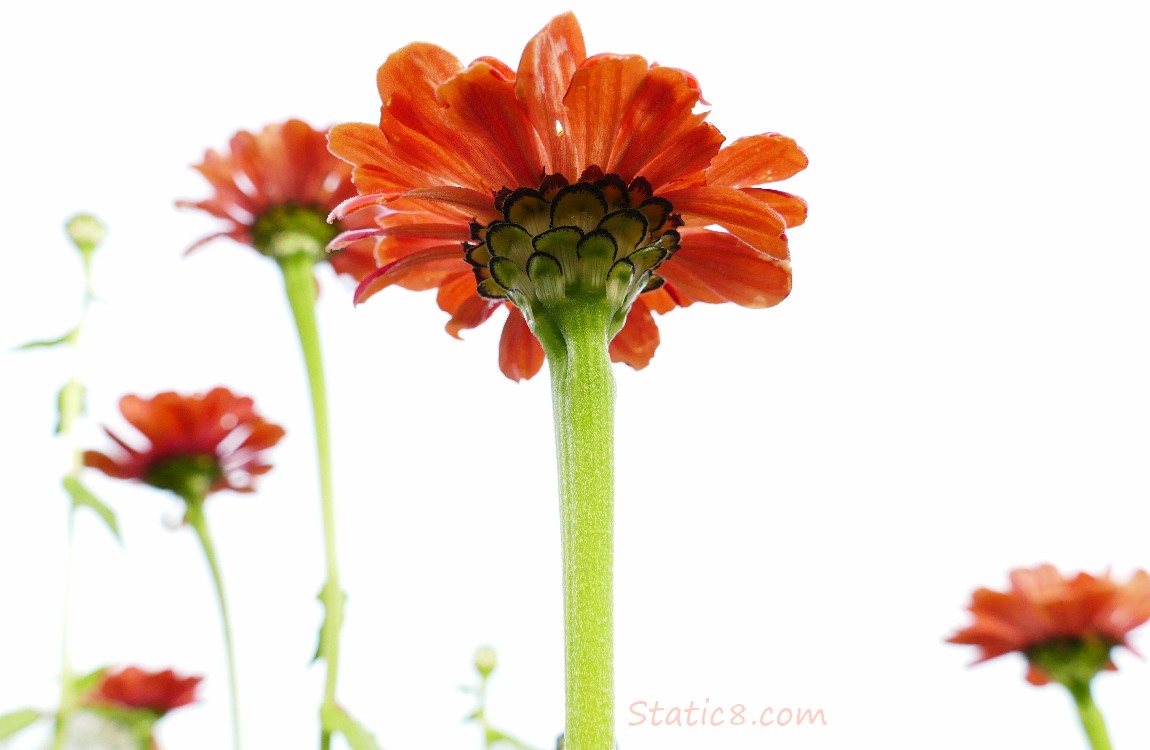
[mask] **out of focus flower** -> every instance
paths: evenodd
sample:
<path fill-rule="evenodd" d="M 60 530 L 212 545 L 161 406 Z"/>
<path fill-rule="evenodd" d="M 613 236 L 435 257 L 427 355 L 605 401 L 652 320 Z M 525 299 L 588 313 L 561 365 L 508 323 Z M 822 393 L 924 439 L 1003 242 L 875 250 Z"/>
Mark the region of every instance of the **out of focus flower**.
<path fill-rule="evenodd" d="M 133 665 L 114 672 L 105 673 L 84 701 L 89 706 L 130 711 L 135 710 L 144 710 L 161 716 L 174 709 L 192 703 L 197 699 L 196 690 L 203 678 L 198 676 L 180 676 L 170 669 L 158 672 L 145 671 Z"/>
<path fill-rule="evenodd" d="M 178 201 L 179 206 L 202 210 L 226 222 L 226 228 L 195 243 L 189 251 L 224 236 L 276 259 L 302 252 L 317 260 L 329 258 L 336 271 L 359 279 L 377 267 L 372 256 L 372 242 L 353 243 L 340 252 L 328 255 L 324 247 L 340 231 L 374 226 L 373 219 L 381 210 L 346 219 L 333 227 L 326 222 L 327 213 L 356 192 L 350 180 L 350 167 L 328 152 L 325 133 L 296 118 L 281 124 L 270 124 L 257 134 L 241 130 L 232 136 L 227 153 L 209 149 L 201 163 L 195 166 L 215 190 L 211 197 L 198 201 Z"/>
<path fill-rule="evenodd" d="M 389 56 L 376 77 L 383 105 L 379 124 L 340 124 L 330 131 L 331 151 L 355 166 L 353 179 L 360 194 L 332 213 L 340 222 L 378 205 L 390 209 L 373 229 L 344 231 L 333 247 L 377 237 L 376 259 L 381 268 L 359 285 L 358 301 L 392 284 L 418 290 L 438 288 L 438 305 L 452 316 L 446 328 L 453 336 L 479 325 L 505 304 L 510 308 L 500 344 L 499 366 L 510 379 L 530 378 L 541 368 L 545 353 L 531 332 L 549 308 L 592 293 L 604 299 L 611 326 L 610 357 L 636 368 L 647 366 L 660 339 L 652 314 L 697 302 L 732 302 L 749 307 L 770 307 L 786 297 L 792 284 L 786 230 L 805 221 L 806 203 L 793 195 L 762 187 L 803 170 L 808 160 L 792 139 L 773 133 L 749 136 L 720 149 L 725 137 L 695 108 L 704 101 L 696 78 L 683 70 L 655 65 L 636 55 L 600 54 L 588 57 L 579 23 L 571 13 L 556 17 L 527 44 L 517 69 L 486 56 L 465 67 L 448 52 L 430 43 L 414 43 Z"/>
<path fill-rule="evenodd" d="M 251 398 L 237 396 L 225 388 L 217 387 L 205 394 L 186 395 L 165 391 L 149 399 L 127 394 L 120 401 L 120 409 L 124 417 L 148 442 L 139 449 L 105 428 L 108 435 L 120 448 L 120 453 L 111 455 L 96 451 L 86 451 L 84 463 L 113 477 L 138 481 L 181 494 L 201 498 L 212 492 L 228 489 L 240 492 L 254 491 L 254 478 L 270 470 L 265 453 L 283 437 L 285 430 L 257 415 Z"/>
<path fill-rule="evenodd" d="M 1116 582 L 1107 574 L 1099 578 L 1082 572 L 1072 577 L 1063 576 L 1053 565 L 1045 564 L 1031 569 L 1018 569 L 1010 572 L 1010 589 L 1004 592 L 981 588 L 975 591 L 969 608 L 974 618 L 974 623 L 948 639 L 951 643 L 973 645 L 981 648 L 980 663 L 1014 651 L 1025 654 L 1030 664 L 1027 680 L 1039 686 L 1053 680 L 1068 685 L 1087 684 L 1101 669 L 1115 669 L 1109 653 L 1114 646 L 1130 647 L 1127 637 L 1131 630 L 1150 620 L 1150 575 L 1140 569 L 1125 583 Z"/>

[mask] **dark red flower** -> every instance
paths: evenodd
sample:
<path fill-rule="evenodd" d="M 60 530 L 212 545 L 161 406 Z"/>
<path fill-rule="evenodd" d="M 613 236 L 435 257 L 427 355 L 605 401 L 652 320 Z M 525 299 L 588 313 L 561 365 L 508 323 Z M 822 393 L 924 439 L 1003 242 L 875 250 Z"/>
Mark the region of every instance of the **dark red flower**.
<path fill-rule="evenodd" d="M 196 690 L 203 678 L 198 676 L 181 677 L 170 669 L 159 672 L 151 672 L 132 666 L 113 672 L 105 673 L 85 701 L 89 706 L 127 710 L 145 710 L 161 715 L 197 700 Z"/>
<path fill-rule="evenodd" d="M 660 337 L 652 315 L 697 302 L 732 302 L 749 307 L 770 307 L 786 297 L 792 284 L 785 228 L 804 222 L 806 203 L 793 195 L 762 187 L 803 170 L 808 160 L 792 139 L 773 133 L 745 137 L 721 149 L 725 137 L 694 108 L 703 101 L 697 80 L 685 71 L 651 64 L 637 55 L 598 54 L 588 58 L 578 21 L 569 13 L 557 17 L 529 42 L 516 69 L 487 56 L 465 67 L 449 52 L 428 43 L 414 43 L 389 56 L 376 77 L 383 105 L 379 125 L 343 124 L 330 132 L 331 151 L 355 166 L 353 179 L 361 195 L 346 202 L 332 215 L 341 221 L 372 205 L 388 207 L 376 229 L 346 232 L 332 246 L 376 235 L 379 270 L 360 284 L 359 301 L 394 283 L 415 290 L 438 288 L 438 305 L 451 316 L 446 329 L 454 336 L 487 320 L 511 295 L 495 269 L 499 260 L 490 239 L 497 228 L 513 225 L 525 239 L 510 253 L 548 255 L 540 269 L 569 281 L 574 277 L 557 256 L 538 248 L 540 236 L 576 227 L 580 238 L 610 234 L 615 253 L 606 262 L 630 263 L 637 295 L 609 348 L 613 359 L 641 369 L 652 358 Z M 530 378 L 540 369 L 545 355 L 518 308 L 510 304 L 498 356 L 502 371 L 512 379 Z M 518 273 L 503 265 L 520 280 L 534 273 L 523 257 Z M 624 213 L 622 232 L 605 227 Z"/>
<path fill-rule="evenodd" d="M 127 394 L 119 401 L 123 417 L 148 441 L 146 446 L 137 449 L 109 430 L 104 430 L 122 451 L 119 455 L 110 456 L 98 451 L 86 451 L 83 463 L 113 477 L 134 480 L 182 493 L 192 480 L 208 493 L 228 489 L 241 492 L 253 491 L 253 478 L 270 470 L 264 454 L 286 434 L 282 428 L 265 420 L 255 412 L 252 398 L 235 396 L 226 388 L 218 387 L 205 394 L 184 395 L 173 392 L 163 392 L 149 399 Z"/>

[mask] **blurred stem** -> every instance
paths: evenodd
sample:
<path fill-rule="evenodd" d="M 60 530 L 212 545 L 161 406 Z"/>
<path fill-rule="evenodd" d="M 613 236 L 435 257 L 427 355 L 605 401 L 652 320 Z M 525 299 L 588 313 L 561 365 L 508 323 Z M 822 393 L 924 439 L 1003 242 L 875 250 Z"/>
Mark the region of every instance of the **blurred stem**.
<path fill-rule="evenodd" d="M 565 750 L 614 750 L 613 615 L 613 423 L 615 384 L 608 354 L 610 311 L 594 300 L 573 299 L 558 309 L 550 310 L 546 319 L 536 317 L 535 331 L 545 350 L 550 367 L 559 475 L 563 553 L 566 685 Z"/>
<path fill-rule="evenodd" d="M 74 501 L 69 503 L 66 523 L 65 564 L 60 642 L 60 690 L 51 750 L 63 750 L 78 697 L 74 686 L 75 676 L 71 663 L 69 647 L 75 547 L 75 526 L 76 506 Z M 76 439 L 74 426 L 84 412 L 84 398 L 76 396 L 77 390 L 65 388 L 66 397 L 60 400 L 59 433 L 71 447 L 71 463 L 66 475 L 78 479 L 83 467 L 83 451 Z M 81 335 L 94 299 L 92 267 L 92 252 L 81 252 L 84 290 L 79 321 L 69 333 L 66 340 L 67 345 L 78 352 Z M 75 365 L 73 381 L 78 383 L 80 367 Z"/>
<path fill-rule="evenodd" d="M 203 509 L 204 500 L 202 496 L 189 493 L 184 496 L 186 504 L 186 520 L 194 529 L 202 547 L 212 577 L 222 624 L 227 664 L 232 725 L 233 750 L 240 750 L 240 723 L 238 685 L 234 644 L 230 619 L 221 573 Z"/>
<path fill-rule="evenodd" d="M 515 737 L 504 732 L 493 726 L 487 716 L 487 709 L 486 705 L 488 676 L 480 675 L 480 685 L 476 689 L 476 694 L 478 705 L 473 715 L 480 725 L 483 733 L 485 750 L 494 750 L 498 746 L 509 747 L 515 750 L 534 750 L 531 746 Z"/>
<path fill-rule="evenodd" d="M 1104 719 L 1092 696 L 1089 682 L 1077 682 L 1067 686 L 1074 699 L 1082 725 L 1092 750 L 1111 750 L 1112 747 Z"/>
<path fill-rule="evenodd" d="M 293 314 L 306 366 L 312 403 L 320 485 L 325 562 L 327 578 L 320 595 L 325 611 L 317 656 L 325 662 L 327 668 L 321 712 L 321 718 L 330 714 L 336 707 L 335 701 L 343 610 L 343 595 L 339 581 L 329 423 L 324 373 L 318 329 L 315 312 L 316 290 L 313 272 L 314 259 L 306 253 L 298 253 L 278 260 L 284 276 L 286 292 Z M 332 730 L 326 722 L 321 722 L 321 750 L 330 750 Z"/>

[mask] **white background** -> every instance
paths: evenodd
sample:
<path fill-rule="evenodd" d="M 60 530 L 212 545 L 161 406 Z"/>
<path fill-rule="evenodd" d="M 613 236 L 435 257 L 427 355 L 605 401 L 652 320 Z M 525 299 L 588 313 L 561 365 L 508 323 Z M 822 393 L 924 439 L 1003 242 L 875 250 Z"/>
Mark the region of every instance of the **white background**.
<path fill-rule="evenodd" d="M 1003 587 L 1009 568 L 1040 563 L 1121 575 L 1150 564 L 1146 334 L 1150 311 L 1147 221 L 1150 122 L 1143 109 L 1150 61 L 1136 3 L 998 3 L 709 2 L 596 3 L 576 8 L 591 52 L 633 52 L 695 73 L 727 137 L 775 130 L 796 137 L 812 159 L 809 170 L 781 186 L 809 199 L 810 223 L 791 232 L 795 291 L 779 308 L 763 311 L 700 305 L 661 317 L 662 345 L 648 369 L 617 368 L 617 696 L 623 749 L 1085 747 L 1069 699 L 1058 687 L 1030 688 L 1016 655 L 970 670 L 974 649 L 945 645 L 976 586 Z M 374 71 L 389 53 L 411 40 L 436 41 L 465 61 L 491 54 L 515 65 L 525 42 L 567 3 L 203 2 L 191 4 L 43 3 L 6 11 L 0 34 L 2 134 L 0 323 L 0 711 L 55 703 L 67 500 L 57 486 L 70 454 L 51 434 L 56 389 L 78 367 L 89 388 L 90 416 L 78 435 L 84 447 L 106 447 L 96 423 L 119 426 L 118 396 L 229 385 L 290 430 L 256 496 L 216 495 L 208 506 L 236 622 L 247 749 L 314 748 L 322 673 L 307 667 L 321 613 L 313 598 L 322 581 L 316 481 L 305 380 L 275 265 L 226 240 L 183 258 L 184 247 L 217 227 L 207 216 L 175 210 L 173 200 L 209 194 L 191 165 L 238 130 L 299 115 L 317 125 L 377 118 Z M 496 369 L 497 321 L 453 341 L 431 294 L 392 289 L 353 309 L 349 284 L 323 270 L 320 312 L 333 410 L 341 562 L 349 596 L 339 697 L 392 750 L 480 749 L 477 728 L 465 724 L 473 648 L 490 642 L 501 654 L 489 706 L 494 721 L 546 748 L 562 726 L 560 556 L 547 374 L 515 385 Z M 167 717 L 159 733 L 165 750 L 227 748 L 226 683 L 213 595 L 192 533 L 164 525 L 179 518 L 178 503 L 159 492 L 90 474 L 85 481 L 120 514 L 122 550 L 88 513 L 78 522 L 72 651 L 78 669 L 125 662 L 207 675 L 201 703 Z M 631 702 L 703 702 L 824 709 L 826 728 L 628 728 Z M 95 211 L 112 229 L 95 269 L 99 296 L 81 352 L 12 353 L 17 343 L 66 331 L 79 311 L 80 267 L 60 227 L 77 210 Z M 1150 744 L 1150 665 L 1119 651 L 1119 674 L 1100 677 L 1095 688 L 1119 749 Z"/>

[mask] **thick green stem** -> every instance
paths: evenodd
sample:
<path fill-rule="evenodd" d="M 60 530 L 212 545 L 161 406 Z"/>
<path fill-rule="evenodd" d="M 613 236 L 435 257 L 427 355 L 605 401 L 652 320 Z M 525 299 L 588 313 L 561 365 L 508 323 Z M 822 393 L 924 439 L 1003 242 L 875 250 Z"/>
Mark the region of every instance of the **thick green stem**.
<path fill-rule="evenodd" d="M 184 497 L 186 504 L 186 520 L 196 532 L 205 556 L 213 582 L 220 614 L 224 638 L 230 696 L 230 706 L 232 723 L 233 749 L 240 750 L 240 722 L 237 674 L 234 643 L 228 608 L 219 566 L 203 510 L 203 499 L 194 495 Z"/>
<path fill-rule="evenodd" d="M 1092 750 L 1111 750 L 1112 747 L 1104 719 L 1093 699 L 1089 682 L 1078 682 L 1068 686 L 1076 705 L 1082 725 Z"/>
<path fill-rule="evenodd" d="M 559 475 L 564 576 L 566 687 L 565 750 L 614 750 L 613 607 L 613 417 L 615 385 L 608 354 L 609 310 L 593 301 L 570 300 L 549 320 L 536 320 L 536 330 L 547 354 L 551 376 Z"/>
<path fill-rule="evenodd" d="M 293 314 L 306 366 L 312 402 L 320 484 L 325 562 L 327 578 L 320 595 L 325 611 L 317 656 L 324 661 L 327 669 L 321 712 L 321 749 L 330 749 L 332 731 L 322 719 L 336 708 L 335 703 L 343 609 L 343 593 L 340 587 L 336 541 L 330 436 L 324 373 L 315 308 L 316 293 L 313 272 L 314 259 L 308 254 L 299 253 L 278 260 L 283 272 L 286 292 Z"/>

